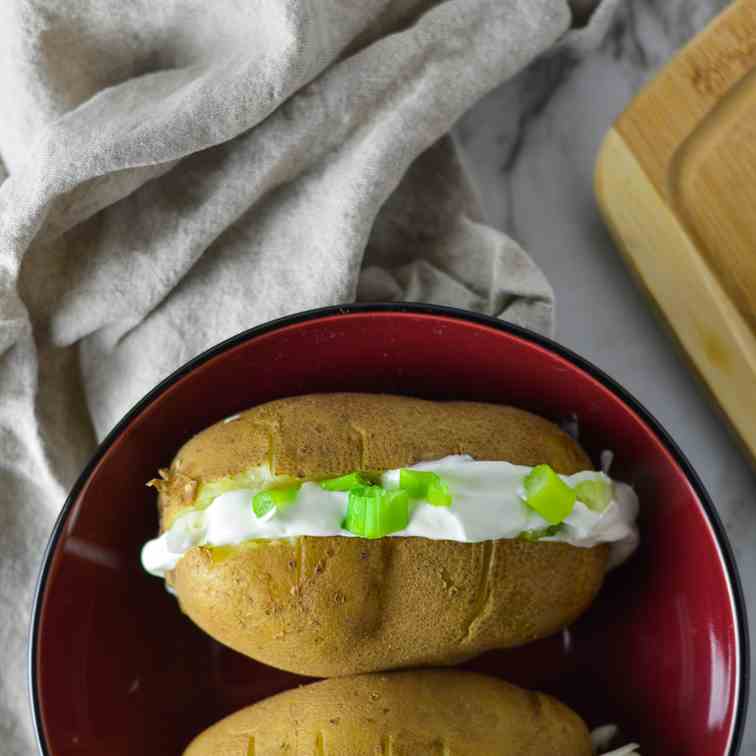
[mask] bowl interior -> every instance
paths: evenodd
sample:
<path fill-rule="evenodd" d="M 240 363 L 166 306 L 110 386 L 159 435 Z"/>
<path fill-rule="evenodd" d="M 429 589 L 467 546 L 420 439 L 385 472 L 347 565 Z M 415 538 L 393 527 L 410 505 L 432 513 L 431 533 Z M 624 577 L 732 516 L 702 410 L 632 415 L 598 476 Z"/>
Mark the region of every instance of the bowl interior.
<path fill-rule="evenodd" d="M 434 311 L 357 311 L 314 316 L 250 333 L 206 356 L 162 385 L 112 434 L 78 484 L 56 529 L 40 584 L 32 640 L 32 688 L 42 750 L 51 756 L 179 753 L 206 726 L 238 708 L 304 681 L 240 656 L 211 640 L 182 616 L 160 581 L 141 572 L 138 551 L 157 529 L 154 493 L 144 485 L 188 437 L 211 423 L 257 403 L 284 396 L 323 391 L 395 392 L 430 398 L 471 399 L 515 404 L 559 421 L 577 415 L 581 442 L 594 458 L 606 447 L 616 452 L 612 475 L 634 485 L 642 502 L 642 546 L 632 560 L 609 577 L 595 605 L 570 631 L 520 649 L 488 654 L 466 665 L 556 695 L 577 710 L 591 726 L 613 722 L 651 753 L 695 753 L 699 756 L 722 756 L 732 744 L 743 693 L 739 686 L 742 665 L 737 607 L 717 537 L 698 493 L 670 450 L 638 413 L 597 377 L 545 345 L 496 324 Z"/>

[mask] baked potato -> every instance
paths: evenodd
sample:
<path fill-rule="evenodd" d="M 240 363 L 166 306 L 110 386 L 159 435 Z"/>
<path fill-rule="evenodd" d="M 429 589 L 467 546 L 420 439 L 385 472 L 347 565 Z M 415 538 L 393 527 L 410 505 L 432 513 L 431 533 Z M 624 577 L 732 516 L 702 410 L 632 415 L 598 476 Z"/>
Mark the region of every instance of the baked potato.
<path fill-rule="evenodd" d="M 548 695 L 525 691 L 497 679 L 468 672 L 445 670 L 424 670 L 331 679 L 287 691 L 232 714 L 197 737 L 183 754 L 190 756 L 263 756 L 285 754 L 295 756 L 498 756 L 590 756 L 592 752 L 589 732 L 580 717 L 567 707 Z"/>
<path fill-rule="evenodd" d="M 574 621 L 592 603 L 606 572 L 608 547 L 603 543 L 587 549 L 560 542 L 503 538 L 472 543 L 416 537 L 350 538 L 339 536 L 302 536 L 218 546 L 200 545 L 189 548 L 165 576 L 183 611 L 208 634 L 235 650 L 273 666 L 304 675 L 329 677 L 405 667 L 451 665 L 494 648 L 513 647 L 551 634 Z M 464 453 L 478 460 L 500 460 L 523 466 L 548 465 L 563 476 L 592 468 L 588 456 L 568 434 L 541 417 L 512 407 L 470 402 L 435 402 L 390 395 L 324 394 L 287 398 L 260 405 L 208 428 L 187 442 L 157 482 L 161 532 L 165 532 L 182 514 L 203 507 L 203 497 L 243 480 L 265 482 L 316 480 L 362 471 L 383 471 Z"/>

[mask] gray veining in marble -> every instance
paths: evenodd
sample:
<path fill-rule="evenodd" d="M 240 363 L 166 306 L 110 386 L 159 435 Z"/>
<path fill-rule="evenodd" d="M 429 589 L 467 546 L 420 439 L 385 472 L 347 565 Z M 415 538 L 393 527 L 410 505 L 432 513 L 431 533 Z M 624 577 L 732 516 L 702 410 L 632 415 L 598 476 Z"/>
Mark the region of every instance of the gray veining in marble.
<path fill-rule="evenodd" d="M 642 293 L 632 281 L 604 227 L 597 210 L 592 187 L 593 166 L 599 145 L 610 124 L 646 79 L 727 3 L 722 0 L 626 0 L 600 50 L 579 63 L 566 50 L 537 63 L 540 87 L 525 88 L 521 77 L 497 89 L 465 116 L 456 129 L 456 137 L 465 149 L 470 170 L 477 177 L 489 220 L 521 242 L 547 274 L 557 294 L 558 340 L 598 365 L 631 391 L 665 426 L 698 470 L 720 513 L 737 558 L 750 615 L 756 607 L 756 474 L 664 329 L 654 317 Z M 741 754 L 756 754 L 756 716 L 749 716 Z M 527 102 L 526 116 L 517 121 L 511 117 L 511 101 Z M 753 684 L 751 698 L 756 703 Z"/>

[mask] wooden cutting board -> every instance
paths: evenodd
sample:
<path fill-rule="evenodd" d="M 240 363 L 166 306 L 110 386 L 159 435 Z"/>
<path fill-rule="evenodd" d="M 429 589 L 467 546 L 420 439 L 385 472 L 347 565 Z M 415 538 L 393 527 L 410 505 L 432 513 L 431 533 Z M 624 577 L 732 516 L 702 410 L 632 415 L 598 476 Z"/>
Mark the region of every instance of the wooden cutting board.
<path fill-rule="evenodd" d="M 732 4 L 669 63 L 654 80 L 647 85 L 614 124 L 600 150 L 596 174 L 596 191 L 600 208 L 623 255 L 753 457 L 756 461 L 756 0 L 740 0 Z"/>

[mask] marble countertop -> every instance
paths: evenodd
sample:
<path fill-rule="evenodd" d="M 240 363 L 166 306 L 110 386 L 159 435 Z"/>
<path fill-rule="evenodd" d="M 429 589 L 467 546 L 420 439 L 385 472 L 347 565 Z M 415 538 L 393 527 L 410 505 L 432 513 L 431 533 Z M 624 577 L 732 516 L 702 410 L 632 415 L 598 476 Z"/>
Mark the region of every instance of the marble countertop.
<path fill-rule="evenodd" d="M 500 87 L 470 111 L 458 125 L 455 136 L 463 146 L 471 173 L 476 176 L 489 221 L 510 234 L 527 249 L 552 282 L 557 298 L 557 340 L 589 359 L 633 393 L 663 424 L 697 469 L 717 506 L 736 555 L 751 619 L 751 640 L 754 647 L 756 607 L 756 474 L 705 392 L 628 273 L 600 218 L 592 190 L 593 167 L 600 142 L 613 121 L 645 80 L 727 3 L 723 0 L 626 0 L 600 48 L 579 61 L 567 51 L 543 59 L 527 75 Z M 751 709 L 740 753 L 756 753 L 756 685 L 751 686 Z M 513 118 L 508 103 L 526 101 L 525 117 Z"/>

